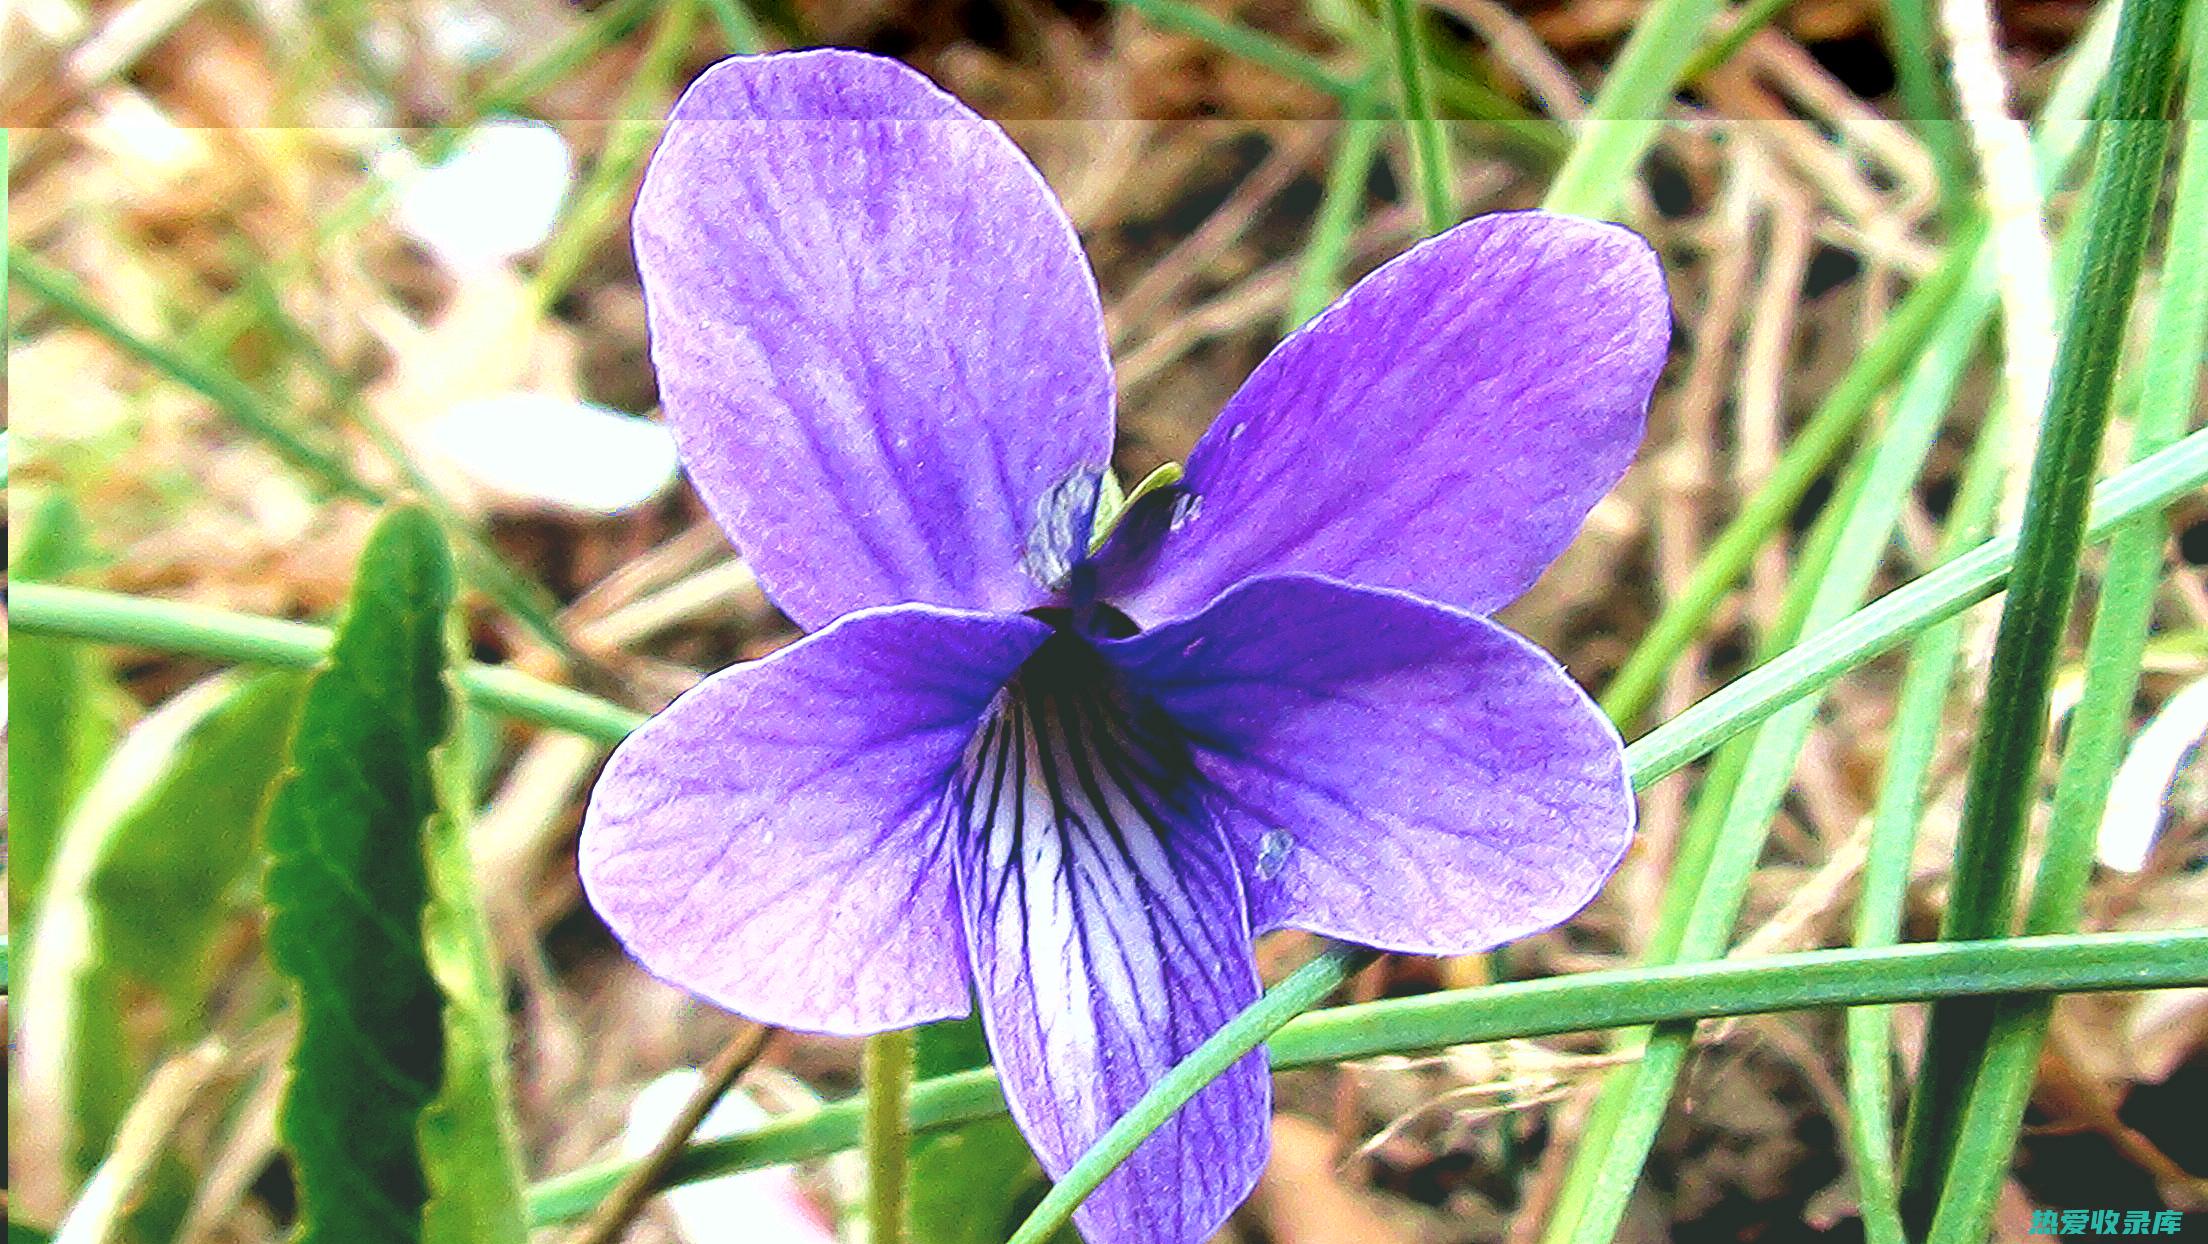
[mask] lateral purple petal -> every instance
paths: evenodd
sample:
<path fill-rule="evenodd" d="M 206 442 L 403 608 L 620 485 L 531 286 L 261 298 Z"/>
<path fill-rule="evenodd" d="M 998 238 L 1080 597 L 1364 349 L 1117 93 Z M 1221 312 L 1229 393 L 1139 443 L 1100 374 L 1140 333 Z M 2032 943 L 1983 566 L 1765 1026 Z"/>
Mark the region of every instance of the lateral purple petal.
<path fill-rule="evenodd" d="M 1202 805 L 1177 738 L 1167 724 L 1083 675 L 1101 670 L 1085 648 L 1055 640 L 1034 661 L 973 750 L 963 778 L 964 829 L 958 852 L 959 884 L 979 1003 L 1011 1112 L 1046 1170 L 1058 1178 L 1167 1070 L 1258 996 L 1240 885 L 1223 840 Z M 1253 1188 L 1267 1149 L 1270 1087 L 1262 1055 L 1253 1053 L 1209 1085 L 1139 1148 L 1075 1213 L 1090 1244 L 1201 1244 Z"/>
<path fill-rule="evenodd" d="M 968 1013 L 970 996 L 944 811 L 961 758 L 999 688 L 1049 632 L 1031 620 L 905 606 L 853 614 L 767 658 L 712 674 L 617 747 L 593 792 L 580 840 L 580 869 L 589 900 L 628 949 L 652 974 L 738 1013 L 778 1026 L 835 1033 L 878 1031 Z"/>
<path fill-rule="evenodd" d="M 1145 625 L 1190 614 L 1239 581 L 1263 573 L 1305 572 L 1412 593 L 1482 614 L 1515 599 L 1569 542 L 1588 510 L 1619 478 L 1635 451 L 1669 338 L 1669 304 L 1657 257 L 1639 236 L 1613 225 L 1537 211 L 1484 215 L 1422 243 L 1367 276 L 1331 307 L 1288 336 L 1258 367 L 1189 456 L 1181 503 L 1171 526 L 1130 524 L 1104 558 L 1104 592 Z"/>
<path fill-rule="evenodd" d="M 1256 579 L 1228 593 L 1201 614 L 1106 646 L 1131 686 L 1175 718 L 1191 742 L 1195 765 L 1208 781 L 1246 886 L 1255 928 L 1296 926 L 1388 950 L 1461 954 L 1492 947 L 1560 923 L 1584 907 L 1619 864 L 1632 838 L 1635 808 L 1617 731 L 1555 661 L 1530 643 L 1487 620 L 1409 596 L 1304 577 Z"/>
<path fill-rule="evenodd" d="M 851 51 L 818 50 L 722 60 L 684 93 L 645 175 L 633 222 L 663 405 L 691 480 L 781 608 L 809 629 L 856 608 L 910 602 L 1014 612 L 1044 602 L 1049 575 L 1072 559 L 1062 533 L 1085 525 L 1112 442 L 1111 371 L 1094 280 L 1070 223 L 1036 170 L 1003 132 L 900 63 Z"/>

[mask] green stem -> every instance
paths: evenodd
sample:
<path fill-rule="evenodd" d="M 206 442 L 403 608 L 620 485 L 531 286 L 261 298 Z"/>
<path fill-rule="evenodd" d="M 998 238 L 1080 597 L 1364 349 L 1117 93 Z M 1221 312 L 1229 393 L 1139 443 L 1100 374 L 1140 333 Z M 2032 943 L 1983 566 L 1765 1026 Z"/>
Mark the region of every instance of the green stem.
<path fill-rule="evenodd" d="M 1786 651 L 1638 740 L 1627 749 L 1636 785 L 1641 787 L 1707 754 L 1726 739 L 1761 721 L 1793 698 L 1830 684 L 1846 672 L 1999 590 L 2016 556 L 2015 538 L 1995 538 L 1881 598 L 1845 621 Z M 120 594 L 36 583 L 18 583 L 11 590 L 9 623 L 20 631 L 202 655 L 213 659 L 303 668 L 315 666 L 328 648 L 326 628 Z M 613 744 L 642 721 L 642 715 L 604 700 L 500 667 L 468 665 L 459 672 L 461 689 L 486 709 Z M 2088 537 L 2101 540 L 2126 521 L 2208 483 L 2208 430 L 2202 430 L 2111 477 L 2097 491 Z"/>
<path fill-rule="evenodd" d="M 1726 738 L 1762 720 L 1791 700 L 1827 685 L 1877 653 L 1909 639 L 1991 594 L 2017 556 L 2017 537 L 2005 534 L 1885 595 L 1839 624 L 1808 638 L 1643 736 L 1629 748 L 1638 775 L 1662 776 L 1705 754 Z M 2098 492 L 2088 538 L 2104 539 L 2125 519 L 2160 505 L 2151 498 L 2166 489 L 2165 498 L 2208 484 L 2208 430 L 2203 430 L 2109 479 Z"/>
<path fill-rule="evenodd" d="M 911 1123 L 909 1108 L 914 1064 L 912 1031 L 898 1030 L 872 1035 L 865 1043 L 862 1066 L 865 1101 L 865 1152 L 867 1163 L 867 1216 L 869 1244 L 902 1244 L 906 1234 L 906 1199 L 910 1175 Z"/>
<path fill-rule="evenodd" d="M 199 606 L 52 584 L 17 582 L 10 590 L 9 623 L 20 631 L 184 653 L 223 661 L 302 669 L 314 668 L 326 657 L 332 637 L 326 627 L 244 615 Z M 580 691 L 535 679 L 508 667 L 468 664 L 456 672 L 460 689 L 477 705 L 519 719 L 581 735 L 611 746 L 644 721 L 644 715 Z"/>
<path fill-rule="evenodd" d="M 1427 78 L 1427 67 L 1415 0 L 1386 0 L 1387 25 L 1398 90 L 1398 102 L 1413 155 L 1414 169 L 1428 234 L 1436 234 L 1457 222 L 1446 135 L 1435 115 Z"/>
<path fill-rule="evenodd" d="M 2101 823 L 2129 729 L 2164 558 L 2166 523 L 2150 514 L 2125 525 L 2113 538 L 2087 653 L 2084 691 L 2071 723 L 2055 789 L 2046 845 L 2023 926 L 2028 933 L 2060 933 L 2075 929 L 2083 908 Z M 1931 1225 L 1932 1244 L 1956 1244 L 1985 1238 L 2037 1074 L 2052 1009 L 2041 999 L 2000 1003 L 1993 1016 L 1988 1043 L 1971 1079 L 1947 1180 Z M 2188 127 L 2165 256 L 2163 281 L 2131 448 L 2135 458 L 2166 446 L 2181 436 L 2196 394 L 2208 324 L 2208 257 L 2189 241 L 2208 234 L 2208 124 Z M 2208 20 L 2194 21 L 2191 99 L 2208 99 Z"/>
<path fill-rule="evenodd" d="M 2056 353 L 2044 428 L 2033 464 L 2017 564 L 1997 635 L 1983 722 L 1968 778 L 1942 935 L 1953 938 L 1995 936 L 2009 929 L 2030 810 L 2037 800 L 2053 671 L 2067 622 L 2086 526 L 2088 486 L 2108 420 L 2111 392 L 2171 127 L 2165 122 L 2176 66 L 2183 6 L 2160 0 L 2124 0 L 2106 105 L 2098 111 L 2096 165 L 2083 210 L 2084 247 L 2079 286 Z M 1935 1006 L 1905 1135 L 1902 1184 L 1905 1223 L 1924 1225 L 1949 1167 L 1968 1077 L 1990 1030 L 1990 1010 L 1979 1006 Z"/>
<path fill-rule="evenodd" d="M 1726 961 L 1585 973 L 1332 1008 L 1300 1016 L 1281 1027 L 1268 1052 L 1276 1070 L 1482 1042 L 1788 1010 L 1918 1002 L 1937 997 L 2187 987 L 2208 982 L 2208 931 L 2182 930 L 1815 951 L 1741 962 Z M 862 1139 L 863 1102 L 849 1100 L 726 1138 L 691 1145 L 670 1170 L 670 1184 L 691 1182 L 739 1170 L 808 1160 L 851 1147 Z M 910 1097 L 914 1132 L 935 1132 L 1005 1111 L 993 1071 L 979 1069 L 919 1082 Z M 528 1198 L 533 1226 L 586 1214 L 631 1165 L 616 1162 L 564 1174 L 535 1187 Z M 1230 1024 L 1152 1088 L 1159 1099 L 1192 1092 L 1208 1078 L 1188 1069 L 1199 1058 L 1208 1069 L 1248 1032 Z M 1312 965 L 1268 993 L 1311 997 L 1332 969 Z"/>
<path fill-rule="evenodd" d="M 1887 0 L 1885 30 L 1895 69 L 1897 89 L 1905 119 L 1918 134 L 1932 158 L 1941 193 L 1941 205 L 1950 222 L 1958 225 L 1975 215 L 1971 179 L 1971 163 L 1950 82 L 1938 58 L 1944 42 L 1932 15 L 1936 0 Z"/>

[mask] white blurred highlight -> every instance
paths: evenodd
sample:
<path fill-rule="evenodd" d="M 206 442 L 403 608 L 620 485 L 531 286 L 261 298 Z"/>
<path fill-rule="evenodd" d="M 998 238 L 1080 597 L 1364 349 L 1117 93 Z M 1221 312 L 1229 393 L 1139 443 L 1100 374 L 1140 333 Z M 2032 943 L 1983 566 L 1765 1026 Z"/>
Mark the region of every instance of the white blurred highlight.
<path fill-rule="evenodd" d="M 2144 870 L 2165 817 L 2167 796 L 2185 760 L 2208 734 L 2208 678 L 2194 681 L 2175 694 L 2136 736 L 2114 778 L 2098 839 L 2098 861 L 2105 867 L 2125 873 Z"/>
<path fill-rule="evenodd" d="M 739 1172 L 669 1189 L 662 1194 L 682 1238 L 694 1244 L 740 1239 L 749 1244 L 835 1244 L 836 1238 L 819 1209 L 803 1194 L 792 1167 L 784 1166 Z M 663 1075 L 645 1087 L 632 1103 L 623 1138 L 623 1153 L 632 1159 L 646 1156 L 671 1126 L 699 1084 L 700 1073 L 686 1068 Z M 765 1123 L 771 1117 L 739 1087 L 729 1090 L 707 1115 L 694 1136 L 700 1140 L 718 1139 Z"/>
<path fill-rule="evenodd" d="M 529 392 L 513 392 L 462 402 L 425 422 L 420 431 L 423 448 L 446 459 L 472 481 L 509 499 L 591 513 L 616 513 L 643 505 L 662 493 L 676 478 L 677 462 L 672 436 L 660 424 L 579 400 Z"/>
<path fill-rule="evenodd" d="M 428 167 L 415 166 L 409 156 L 389 154 L 379 162 L 400 186 L 394 223 L 457 274 L 500 266 L 546 242 L 574 180 L 575 162 L 568 144 L 555 128 L 541 122 L 499 117 L 466 133 L 445 161 Z"/>

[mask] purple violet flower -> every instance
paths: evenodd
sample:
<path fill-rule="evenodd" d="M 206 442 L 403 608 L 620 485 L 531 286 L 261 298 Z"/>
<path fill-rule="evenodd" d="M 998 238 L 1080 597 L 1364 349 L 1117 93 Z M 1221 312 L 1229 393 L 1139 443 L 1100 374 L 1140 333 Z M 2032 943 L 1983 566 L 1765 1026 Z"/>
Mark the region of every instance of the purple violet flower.
<path fill-rule="evenodd" d="M 1635 813 L 1617 732 L 1552 658 L 1485 617 L 1528 587 L 1630 462 L 1668 342 L 1669 307 L 1657 258 L 1635 234 L 1610 225 L 1534 211 L 1483 216 L 1410 248 L 1278 345 L 1194 449 L 1181 483 L 1139 496 L 1092 556 L 1091 533 L 1113 447 L 1113 384 L 1098 294 L 1073 228 L 1036 170 L 1002 131 L 897 61 L 821 49 L 722 61 L 682 96 L 646 176 L 633 222 L 665 412 L 694 485 L 782 608 L 812 634 L 771 656 L 711 675 L 619 746 L 593 793 L 579 854 L 590 901 L 646 969 L 730 1010 L 784 1027 L 856 1035 L 963 1015 L 978 1001 L 1014 1119 L 1057 1176 L 1164 1072 L 1259 994 L 1251 936 L 1288 925 L 1391 950 L 1477 952 L 1557 924 L 1587 904 L 1626 851 Z M 1214 1230 L 1251 1189 L 1267 1149 L 1270 1081 L 1256 1053 L 1204 1090 L 1087 1201 L 1077 1220 L 1091 1241 L 1192 1244 Z"/>

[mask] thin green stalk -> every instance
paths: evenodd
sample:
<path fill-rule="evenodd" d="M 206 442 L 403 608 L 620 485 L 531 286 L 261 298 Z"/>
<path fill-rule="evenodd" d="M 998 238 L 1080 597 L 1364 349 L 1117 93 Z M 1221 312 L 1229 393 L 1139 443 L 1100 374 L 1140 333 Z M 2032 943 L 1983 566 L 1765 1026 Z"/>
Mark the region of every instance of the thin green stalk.
<path fill-rule="evenodd" d="M 1806 640 L 1696 704 L 1627 747 L 1636 786 L 1644 786 L 1713 751 L 1723 741 L 1753 726 L 1799 695 L 1805 695 L 2001 589 L 2017 554 L 2014 536 L 1997 537 L 1880 598 L 1840 624 Z M 9 625 L 27 633 L 140 646 L 228 661 L 307 669 L 320 661 L 330 641 L 325 628 L 110 592 L 21 582 L 11 588 Z M 476 703 L 495 712 L 613 744 L 642 722 L 642 715 L 607 701 L 500 667 L 468 665 L 459 672 L 460 686 Z M 2128 520 L 2208 484 L 2208 430 L 2199 431 L 2113 476 L 2097 489 L 2087 538 L 2101 540 Z"/>
<path fill-rule="evenodd" d="M 1681 72 L 1681 82 L 1694 82 L 1712 70 L 1728 62 L 1752 36 L 1768 25 L 1793 4 L 1795 0 L 1746 0 L 1735 12 L 1725 30 L 1704 44 L 1694 55 Z"/>
<path fill-rule="evenodd" d="M 1942 206 L 1950 222 L 1959 225 L 1975 214 L 1971 174 L 1972 166 L 1951 83 L 1938 57 L 1945 44 L 1934 19 L 1933 7 L 1939 0 L 1887 0 L 1885 31 L 1896 74 L 1896 86 L 1905 119 L 1917 133 L 1931 155 L 1940 189 Z"/>
<path fill-rule="evenodd" d="M 744 0 L 704 0 L 722 34 L 724 42 L 732 53 L 748 55 L 766 51 L 767 41 L 762 28 Z"/>
<path fill-rule="evenodd" d="M 1317 58 L 1262 32 L 1231 22 L 1183 0 L 1116 0 L 1122 7 L 1130 9 L 1161 29 L 1187 34 L 1335 99 L 1348 115 L 1354 115 L 1367 86 L 1362 80 L 1338 73 Z M 1558 126 L 1491 92 L 1476 89 L 1455 91 L 1449 99 L 1464 119 L 1494 125 L 1512 144 L 1549 159 L 1562 154 L 1568 145 Z M 1384 110 L 1391 115 L 1397 111 L 1389 104 Z"/>
<path fill-rule="evenodd" d="M 1910 291 L 1793 439 L 1762 486 L 1710 545 L 1685 585 L 1665 606 L 1604 691 L 1602 706 L 1622 728 L 1629 728 L 1653 701 L 1669 668 L 1704 626 L 1769 536 L 1791 515 L 1802 497 L 1852 435 L 1882 390 L 1911 364 L 1975 267 L 1996 261 L 1987 248 L 1986 223 L 1980 218 L 1959 231 L 1942 262 Z M 2039 114 L 2043 123 L 2085 116 L 2104 73 L 2113 46 L 2116 6 L 2104 4 L 2065 62 Z M 2079 147 L 2081 134 L 2072 126 L 2042 124 L 2033 142 L 2045 189 L 2059 183 Z"/>
<path fill-rule="evenodd" d="M 1903 386 L 1887 427 L 1867 448 L 1866 469 L 1830 528 L 1828 555 L 1806 562 L 1788 593 L 1790 603 L 1799 599 L 1802 634 L 1824 631 L 1859 606 L 1884 558 L 1896 525 L 1966 367 L 1976 352 L 1995 304 L 1989 271 L 1979 269 L 1956 314 L 1945 319 Z M 1758 728 L 1749 743 L 1739 782 L 1723 794 L 1716 849 L 1704 874 L 1693 885 L 1695 898 L 1677 954 L 1685 960 L 1717 957 L 1729 942 L 1755 868 L 1814 723 L 1822 697 L 1813 694 L 1792 702 Z M 1602 1149 L 1579 1148 L 1575 1161 L 1598 1163 L 1582 1202 L 1560 1204 L 1550 1237 L 1596 1244 L 1615 1235 L 1668 1107 L 1677 1076 L 1692 1049 L 1692 1026 L 1670 1026 L 1653 1034 L 1639 1064 L 1618 1074 L 1633 1084 L 1616 1106 L 1621 1115 Z"/>
<path fill-rule="evenodd" d="M 2097 836 L 2129 729 L 2163 563 L 2167 525 L 2157 514 L 2127 523 L 2112 539 L 2087 655 L 2083 697 L 2074 711 L 2057 779 L 2046 845 L 2023 926 L 2028 934 L 2066 932 L 2077 927 L 2091 875 Z M 2052 1011 L 2043 1000 L 2004 1001 L 1995 1010 L 1988 1044 L 1974 1071 L 1946 1183 L 1932 1223 L 1931 1244 L 1963 1244 L 1985 1238 L 2036 1076 Z M 2208 332 L 2208 257 L 2189 241 L 2208 234 L 2208 124 L 2188 128 L 2165 256 L 2164 276 L 2134 428 L 2132 453 L 2138 457 L 2173 443 L 2182 434 L 2197 389 Z M 2208 100 L 2208 20 L 2194 20 L 2190 98 Z"/>
<path fill-rule="evenodd" d="M 1788 444 L 1759 487 L 1705 550 L 1686 583 L 1667 602 L 1605 688 L 1600 701 L 1607 715 L 1627 729 L 1652 705 L 1672 665 L 1703 628 L 1767 540 L 1786 521 L 1838 453 L 1849 444 L 1880 393 L 1909 366 L 1943 318 L 1976 264 L 1980 234 L 1953 245 L 1941 263 L 1909 292 Z"/>
<path fill-rule="evenodd" d="M 1759 722 L 1792 699 L 1827 685 L 1868 658 L 1953 616 L 1987 595 L 2017 557 L 2018 537 L 2004 534 L 1884 595 L 1844 621 L 1797 644 L 1781 656 L 1748 673 L 1637 740 L 1629 749 L 1651 773 L 1667 773 L 1706 753 L 1725 738 Z M 2088 539 L 2105 539 L 2116 524 L 2148 507 L 2147 497 L 2166 488 L 2178 492 L 2208 484 L 2208 430 L 2201 431 L 2107 480 L 2098 491 Z"/>
<path fill-rule="evenodd" d="M 326 628 L 129 595 L 20 581 L 10 588 L 9 626 L 25 633 L 51 634 L 97 642 L 139 646 L 222 661 L 301 669 L 316 667 L 327 653 L 332 638 Z M 478 706 L 518 719 L 573 733 L 611 746 L 644 721 L 643 714 L 573 689 L 535 679 L 508 667 L 467 664 L 456 673 L 460 689 Z"/>
<path fill-rule="evenodd" d="M 1346 103 L 1356 94 L 1358 85 L 1354 80 L 1334 72 L 1316 58 L 1265 33 L 1238 24 L 1181 0 L 1118 0 L 1122 7 L 1132 10 L 1159 28 L 1193 36 L 1235 56 Z"/>
<path fill-rule="evenodd" d="M 1998 629 L 1983 722 L 1968 778 L 1942 935 L 1954 937 L 1996 936 L 2009 930 L 2030 809 L 2037 798 L 2052 676 L 2075 587 L 2087 508 L 2087 489 L 2109 416 L 2109 400 L 2171 127 L 2164 122 L 2174 81 L 2183 6 L 2156 0 L 2124 0 L 2106 105 L 2097 109 L 2096 164 L 2083 209 L 2084 248 L 2080 281 L 2056 355 L 2044 428 L 2033 464 L 2017 567 Z M 1990 1014 L 1984 1006 L 1935 1006 L 1905 1135 L 1902 1184 L 1905 1223 L 1926 1222 L 1952 1156 L 1968 1073 L 1989 1033 Z"/>
<path fill-rule="evenodd" d="M 1173 1067 L 1098 1139 L 1055 1184 L 1009 1239 L 1008 1244 L 1042 1244 L 1066 1225 L 1077 1206 L 1149 1137 L 1198 1092 L 1298 1016 L 1330 994 L 1371 958 L 1369 952 L 1343 947 L 1330 947 L 1271 989 Z"/>
<path fill-rule="evenodd" d="M 1427 233 L 1436 234 L 1457 222 L 1447 137 L 1435 115 L 1427 77 L 1426 59 L 1415 0 L 1385 0 L 1388 36 L 1397 86 L 1398 104 L 1413 156 L 1414 180 L 1418 186 Z"/>
<path fill-rule="evenodd" d="M 1376 118 L 1355 114 L 1343 123 L 1316 218 L 1301 257 L 1290 302 L 1281 327 L 1284 335 L 1317 314 L 1341 292 L 1339 277 L 1347 247 L 1363 207 L 1369 178 L 1384 125 Z"/>
<path fill-rule="evenodd" d="M 2186 987 L 2208 981 L 2208 931 L 2181 930 L 1814 951 L 1765 958 L 1591 972 L 1331 1008 L 1302 1015 L 1279 1029 L 1267 1051 L 1276 1070 L 1473 1043 L 1788 1010 L 1904 1003 L 1951 996 Z M 739 1170 L 808 1160 L 851 1147 L 862 1140 L 863 1102 L 852 1099 L 689 1148 L 670 1170 L 669 1184 L 692 1182 Z M 914 1133 L 933 1132 L 1004 1112 L 994 1072 L 980 1069 L 919 1082 L 910 1096 Z M 631 1163 L 611 1162 L 561 1175 L 538 1185 L 529 1195 L 530 1221 L 539 1226 L 586 1214 L 624 1174 Z M 1135 1109 L 1201 1088 L 1212 1065 L 1232 1065 L 1231 1050 L 1248 1032 L 1229 1025 L 1160 1081 Z M 1325 978 L 1298 974 L 1268 993 L 1307 998 Z"/>
<path fill-rule="evenodd" d="M 1853 943 L 1862 948 L 1898 943 L 1926 785 L 1945 730 L 1946 700 L 1960 662 L 1965 627 L 1958 617 L 1929 630 L 1910 646 L 1887 743 L 1887 765 L 1871 816 Z M 1848 1138 L 1867 1244 L 1906 1244 L 1898 1208 L 1898 1180 L 1894 1164 L 1892 1010 L 1886 1006 L 1852 1009 L 1845 1015 L 1846 1086 L 1849 1105 Z M 2006 412 L 1996 407 L 1979 430 L 1934 563 L 1945 563 L 1967 550 L 1995 520 L 2006 463 Z"/>
<path fill-rule="evenodd" d="M 1578 129 L 1576 144 L 1552 181 L 1542 206 L 1554 211 L 1597 217 L 1610 216 L 1626 183 L 1654 141 L 1672 97 L 1721 4 L 1721 0 L 1658 0 L 1640 17 Z"/>
<path fill-rule="evenodd" d="M 546 314 L 568 290 L 614 225 L 625 221 L 635 182 L 658 137 L 674 92 L 673 82 L 692 46 L 701 10 L 696 0 L 677 0 L 664 11 L 651 40 L 618 103 L 596 163 L 576 194 L 557 232 L 547 241 L 528 290 L 530 305 L 538 316 Z"/>
<path fill-rule="evenodd" d="M 231 374 L 170 345 L 142 337 L 100 308 L 71 277 L 10 245 L 12 273 L 55 310 L 82 325 L 155 372 L 200 394 L 230 421 L 322 487 L 345 498 L 381 505 L 392 498 L 356 475 L 343 459 L 310 443 L 274 413 L 253 389 Z M 468 548 L 469 580 L 566 660 L 580 660 L 580 655 L 553 622 L 551 604 L 541 588 L 513 571 L 448 506 L 438 505 L 439 516 L 447 530 Z M 277 305 L 265 289 L 253 287 L 242 295 L 263 314 Z M 382 447 L 388 457 L 412 474 L 403 454 L 387 441 Z M 279 316 L 279 332 L 289 323 Z"/>
<path fill-rule="evenodd" d="M 234 376 L 170 346 L 140 336 L 98 305 L 73 278 L 11 242 L 7 249 L 10 281 L 20 281 L 52 310 L 87 329 L 151 370 L 202 395 L 231 421 L 330 492 L 353 499 L 378 501 L 381 495 L 353 476 L 338 457 L 308 440 L 265 407 L 257 393 Z"/>
<path fill-rule="evenodd" d="M 910 1029 L 875 1034 L 866 1040 L 861 1066 L 865 1097 L 865 1152 L 867 1164 L 867 1219 L 869 1244 L 902 1244 L 906 1234 L 906 1205 L 909 1180 L 912 1131 L 909 1104 L 914 1068 L 913 1037 Z"/>

